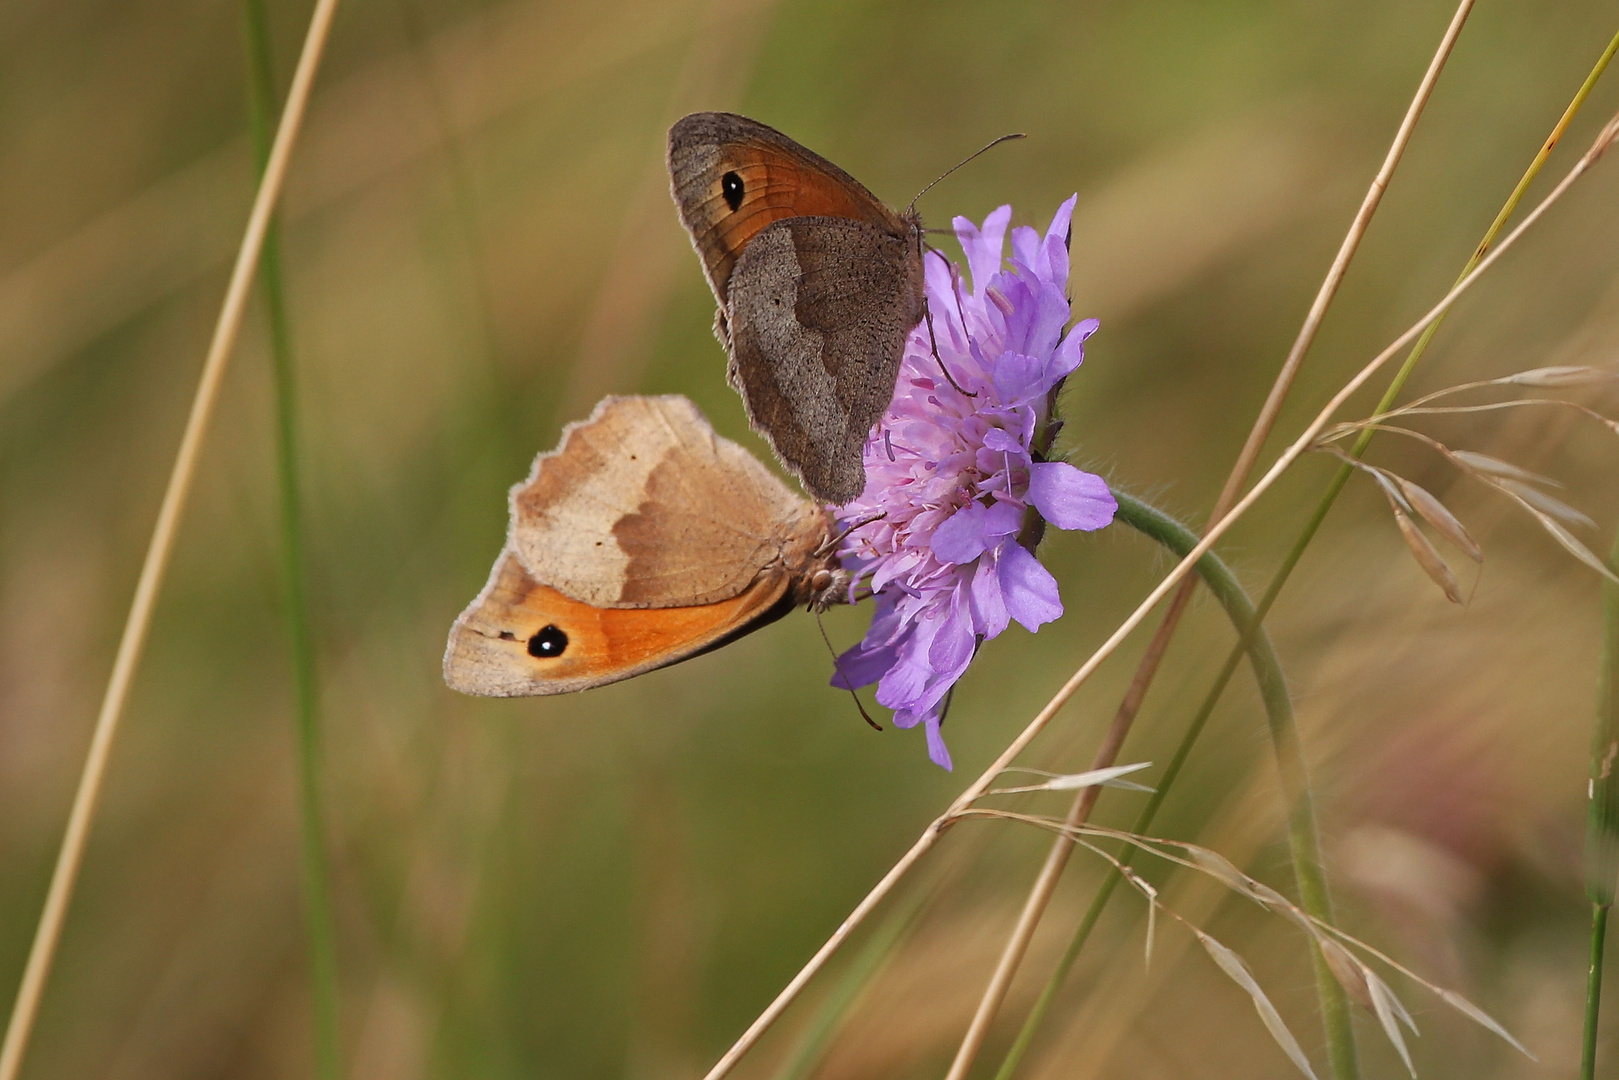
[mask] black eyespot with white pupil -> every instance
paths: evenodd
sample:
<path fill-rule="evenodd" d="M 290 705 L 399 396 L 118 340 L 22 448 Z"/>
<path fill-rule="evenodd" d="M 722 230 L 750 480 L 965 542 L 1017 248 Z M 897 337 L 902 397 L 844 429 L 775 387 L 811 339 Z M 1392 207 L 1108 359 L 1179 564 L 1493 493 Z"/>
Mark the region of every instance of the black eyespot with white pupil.
<path fill-rule="evenodd" d="M 528 639 L 527 651 L 536 658 L 559 658 L 568 646 L 569 640 L 565 632 L 555 625 L 547 625 Z"/>
<path fill-rule="evenodd" d="M 738 173 L 732 171 L 724 174 L 721 183 L 723 197 L 732 211 L 738 210 L 743 200 L 745 189 L 744 182 Z"/>

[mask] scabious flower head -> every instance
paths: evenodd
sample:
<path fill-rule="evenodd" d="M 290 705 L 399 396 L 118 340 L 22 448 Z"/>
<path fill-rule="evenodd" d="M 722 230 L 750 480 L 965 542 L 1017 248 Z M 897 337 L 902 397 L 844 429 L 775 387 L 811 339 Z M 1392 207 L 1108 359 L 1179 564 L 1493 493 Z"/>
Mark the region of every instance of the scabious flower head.
<path fill-rule="evenodd" d="M 1083 361 L 1083 342 L 1099 325 L 1089 318 L 1063 333 L 1069 318 L 1067 234 L 1075 197 L 1062 204 L 1044 235 L 1027 226 L 1013 230 L 1011 264 L 1003 267 L 1003 246 L 1012 208 L 1003 205 L 987 217 L 981 229 L 960 216 L 953 223 L 971 273 L 970 287 L 947 259 L 931 250 L 926 257 L 926 292 L 933 330 L 923 323 L 907 339 L 894 399 L 863 449 L 867 484 L 861 496 L 835 512 L 848 531 L 838 554 L 843 567 L 875 594 L 876 612 L 864 640 L 839 658 L 833 686 L 848 688 L 877 684 L 876 701 L 892 710 L 898 727 L 924 726 L 931 759 L 948 770 L 952 764 L 939 727 L 947 695 L 980 646 L 1015 620 L 1031 631 L 1063 614 L 1056 581 L 1032 553 L 1045 523 L 1064 529 L 1096 530 L 1111 522 L 1117 506 L 1103 479 L 1066 463 L 1043 460 L 1056 429 L 1050 414 L 1059 386 Z"/>

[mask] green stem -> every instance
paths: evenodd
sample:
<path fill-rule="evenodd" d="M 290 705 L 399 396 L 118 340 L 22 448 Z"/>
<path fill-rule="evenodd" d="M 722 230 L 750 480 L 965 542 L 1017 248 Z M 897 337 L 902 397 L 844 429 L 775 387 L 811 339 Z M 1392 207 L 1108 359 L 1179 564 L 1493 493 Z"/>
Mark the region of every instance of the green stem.
<path fill-rule="evenodd" d="M 1582 1055 L 1581 1080 L 1595 1080 L 1596 1051 L 1606 925 L 1610 908 L 1606 905 L 1593 904 L 1590 953 Z"/>
<path fill-rule="evenodd" d="M 1602 652 L 1600 657 L 1598 703 L 1592 743 L 1592 761 L 1589 785 L 1586 860 L 1587 895 L 1594 909 L 1582 1055 L 1582 1079 L 1594 1079 L 1607 915 L 1615 896 L 1615 881 L 1619 874 L 1619 784 L 1614 776 L 1619 757 L 1619 586 L 1605 578 L 1602 584 L 1603 606 Z M 1619 569 L 1619 537 L 1609 557 L 1609 566 Z"/>
<path fill-rule="evenodd" d="M 1507 199 L 1457 278 L 1464 278 L 1490 250 L 1500 232 L 1619 48 L 1619 32 L 1608 44 Z M 995 1079 L 1009 1080 L 1034 1037 L 1119 880 L 1117 871 L 1108 874 L 1025 1022 Z M 1233 647 L 1188 728 L 1169 765 L 1134 825 L 1135 832 L 1145 833 L 1248 648 L 1246 638 Z M 1257 605 L 1256 620 L 1262 622 L 1354 471 L 1347 463 L 1339 468 Z M 1446 316 L 1439 317 L 1417 340 L 1375 410 L 1382 413 L 1392 406 Z M 1358 437 L 1350 453 L 1357 458 L 1363 455 L 1376 430 L 1369 428 Z"/>
<path fill-rule="evenodd" d="M 1233 621 L 1258 683 L 1288 807 L 1288 841 L 1301 904 L 1310 915 L 1328 924 L 1333 920 L 1332 905 L 1322 861 L 1313 799 L 1291 700 L 1278 657 L 1244 589 L 1228 568 L 1210 551 L 1198 562 L 1197 572 Z M 1348 997 L 1312 939 L 1317 988 L 1333 1075 L 1342 1078 L 1356 1077 L 1358 1071 Z M 1126 494 L 1117 492 L 1119 519 L 1183 557 L 1199 543 L 1198 534 L 1154 508 Z"/>
<path fill-rule="evenodd" d="M 291 662 L 298 741 L 302 879 L 312 988 L 316 1075 L 323 1080 L 339 1080 L 341 1073 L 338 1016 L 338 983 L 334 924 L 324 846 L 324 815 L 321 780 L 322 766 L 315 659 L 303 575 L 302 510 L 299 477 L 295 372 L 280 260 L 279 229 L 273 219 L 266 233 L 258 272 L 266 309 L 276 398 L 277 473 L 281 513 L 280 575 L 282 580 L 283 618 Z M 267 19 L 263 0 L 244 0 L 245 34 L 249 73 L 249 119 L 257 169 L 262 173 L 268 159 L 274 127 L 275 92 Z"/>

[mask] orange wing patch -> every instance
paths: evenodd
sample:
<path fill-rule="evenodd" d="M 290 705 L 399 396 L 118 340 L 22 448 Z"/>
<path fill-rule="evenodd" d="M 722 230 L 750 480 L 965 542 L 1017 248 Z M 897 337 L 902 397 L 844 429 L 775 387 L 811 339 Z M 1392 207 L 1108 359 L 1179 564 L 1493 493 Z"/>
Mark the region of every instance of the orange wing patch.
<path fill-rule="evenodd" d="M 770 127 L 731 113 L 696 113 L 679 120 L 670 130 L 669 161 L 674 198 L 722 308 L 734 263 L 752 238 L 775 221 L 794 216 L 828 216 L 863 220 L 896 235 L 904 235 L 906 222 L 842 169 Z M 741 181 L 740 199 L 734 190 L 727 200 L 726 176 Z"/>
<path fill-rule="evenodd" d="M 700 243 L 712 279 L 720 290 L 726 288 L 735 261 L 754 236 L 779 219 L 802 216 L 833 216 L 869 221 L 883 228 L 890 224 L 884 217 L 873 220 L 871 196 L 863 191 L 855 192 L 820 173 L 804 169 L 789 158 L 763 150 L 738 148 L 714 181 L 701 207 L 710 224 Z M 736 210 L 730 208 L 723 189 L 724 177 L 734 173 L 742 182 L 742 198 Z"/>
<path fill-rule="evenodd" d="M 785 612 L 790 578 L 784 570 L 764 574 L 738 596 L 715 603 L 689 607 L 607 610 L 574 600 L 534 579 L 509 550 L 502 555 L 486 588 L 457 620 L 451 632 L 444 663 L 446 682 L 460 692 L 490 696 L 514 696 L 565 693 L 618 681 L 683 660 L 767 624 Z"/>

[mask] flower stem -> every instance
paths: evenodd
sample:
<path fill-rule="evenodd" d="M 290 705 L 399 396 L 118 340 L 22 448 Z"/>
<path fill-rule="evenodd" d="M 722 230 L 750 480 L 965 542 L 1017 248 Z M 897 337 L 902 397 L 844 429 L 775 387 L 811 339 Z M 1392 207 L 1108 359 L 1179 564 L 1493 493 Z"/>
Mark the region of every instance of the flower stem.
<path fill-rule="evenodd" d="M 1602 53 L 1494 219 L 1457 278 L 1465 279 L 1492 247 L 1499 234 L 1619 47 L 1618 33 Z M 996 1076 L 996 1080 L 1010 1080 L 1090 934 L 1120 878 L 1114 870 L 1105 879 L 1064 954 L 1048 980 Z M 1146 832 L 1181 767 L 1241 661 L 1247 645 L 1240 641 L 1227 657 L 1169 765 L 1133 828 L 1137 832 Z M 1256 614 L 1262 622 L 1354 470 L 1347 463 L 1338 470 L 1260 600 Z M 1412 348 L 1375 410 L 1378 414 L 1390 408 L 1435 334 L 1443 315 L 1427 327 Z M 1363 455 L 1375 429 L 1367 428 L 1350 451 L 1357 458 Z M 1619 821 L 1619 807 L 1613 820 Z"/>
<path fill-rule="evenodd" d="M 266 309 L 276 402 L 277 467 L 280 508 L 282 611 L 291 664 L 297 732 L 301 822 L 300 837 L 303 889 L 312 988 L 316 1075 L 323 1080 L 339 1080 L 341 1069 L 338 1017 L 338 982 L 334 924 L 324 846 L 324 822 L 317 672 L 305 589 L 295 370 L 280 259 L 278 220 L 272 216 L 267 227 L 259 267 L 259 280 Z M 249 119 L 256 164 L 261 173 L 267 163 L 273 130 L 274 81 L 267 18 L 263 0 L 244 0 L 244 32 L 248 62 Z"/>
<path fill-rule="evenodd" d="M 1238 631 L 1241 649 L 1247 654 L 1259 687 L 1288 807 L 1288 839 L 1301 905 L 1308 914 L 1325 923 L 1332 923 L 1332 904 L 1321 857 L 1315 810 L 1291 699 L 1275 649 L 1256 615 L 1255 608 L 1235 576 L 1211 551 L 1197 563 L 1197 572 L 1226 611 Z M 1312 939 L 1318 993 L 1333 1074 L 1339 1077 L 1353 1077 L 1358 1071 L 1347 995 Z M 1183 557 L 1199 544 L 1198 534 L 1154 508 L 1130 496 L 1115 491 L 1119 504 L 1119 519 Z M 1178 749 L 1174 765 L 1177 771 L 1185 756 Z"/>
<path fill-rule="evenodd" d="M 1603 634 L 1596 721 L 1593 734 L 1586 855 L 1587 894 L 1592 906 L 1592 924 L 1582 1061 L 1582 1080 L 1594 1080 L 1607 916 L 1614 900 L 1616 878 L 1619 874 L 1619 784 L 1614 780 L 1615 765 L 1619 755 L 1619 586 L 1606 578 L 1603 582 Z M 1619 568 L 1619 537 L 1608 560 L 1611 567 Z"/>
<path fill-rule="evenodd" d="M 1590 954 L 1582 1052 L 1581 1080 L 1595 1080 L 1595 1065 L 1606 925 L 1610 908 L 1606 905 L 1593 904 Z"/>

